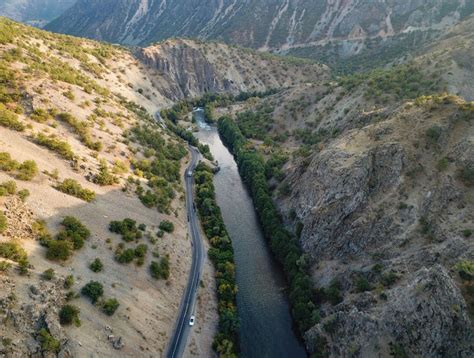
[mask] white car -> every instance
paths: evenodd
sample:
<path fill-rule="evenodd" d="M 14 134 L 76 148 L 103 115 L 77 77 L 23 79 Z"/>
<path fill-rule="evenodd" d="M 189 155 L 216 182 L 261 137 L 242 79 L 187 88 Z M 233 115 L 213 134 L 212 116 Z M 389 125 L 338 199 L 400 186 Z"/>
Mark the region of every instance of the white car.
<path fill-rule="evenodd" d="M 187 176 L 190 177 L 194 176 L 193 175 L 193 171 L 191 170 L 190 170 L 187 172 Z"/>
<path fill-rule="evenodd" d="M 189 326 L 194 326 L 195 322 L 195 317 L 193 314 L 190 318 L 189 322 Z"/>

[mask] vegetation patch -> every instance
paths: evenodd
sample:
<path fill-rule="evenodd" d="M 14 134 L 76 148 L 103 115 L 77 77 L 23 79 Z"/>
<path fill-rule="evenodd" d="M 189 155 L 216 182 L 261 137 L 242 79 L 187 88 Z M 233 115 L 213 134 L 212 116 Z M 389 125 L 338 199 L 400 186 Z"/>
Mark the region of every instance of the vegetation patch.
<path fill-rule="evenodd" d="M 212 170 L 208 167 L 201 163 L 197 166 L 195 171 L 196 193 L 196 203 L 199 213 L 204 231 L 210 242 L 209 256 L 215 266 L 216 272 L 218 304 L 219 308 L 219 330 L 214 338 L 213 347 L 218 354 L 227 355 L 236 355 L 238 350 L 239 328 L 240 324 L 237 311 L 236 302 L 237 286 L 235 280 L 235 271 L 234 254 L 231 241 L 224 224 L 220 209 L 216 202 Z"/>
<path fill-rule="evenodd" d="M 143 235 L 142 231 L 137 227 L 137 222 L 129 218 L 127 218 L 122 221 L 112 221 L 109 226 L 109 230 L 114 233 L 121 235 L 124 241 L 129 242 L 135 241 L 141 239 Z"/>
<path fill-rule="evenodd" d="M 84 241 L 90 237 L 91 233 L 79 220 L 73 217 L 68 216 L 63 219 L 62 224 L 64 228 L 63 230 L 59 232 L 55 239 L 47 239 L 41 242 L 43 245 L 47 247 L 46 257 L 51 260 L 56 261 L 66 261 L 72 254 L 73 250 L 80 250 L 84 245 Z"/>
<path fill-rule="evenodd" d="M 42 133 L 38 133 L 33 137 L 33 141 L 37 144 L 41 146 L 45 147 L 59 154 L 63 158 L 67 160 L 71 160 L 75 159 L 75 155 L 69 143 L 60 140 L 54 135 L 50 135 L 48 136 Z"/>
<path fill-rule="evenodd" d="M 89 298 L 92 303 L 96 303 L 99 299 L 99 298 L 103 296 L 104 291 L 103 290 L 103 285 L 100 283 L 96 281 L 91 281 L 85 285 L 81 290 L 81 293 L 85 296 Z"/>
<path fill-rule="evenodd" d="M 87 202 L 91 202 L 95 199 L 96 195 L 94 191 L 82 187 L 76 180 L 72 179 L 66 179 L 62 182 L 55 186 L 55 189 L 66 194 L 76 197 Z"/>

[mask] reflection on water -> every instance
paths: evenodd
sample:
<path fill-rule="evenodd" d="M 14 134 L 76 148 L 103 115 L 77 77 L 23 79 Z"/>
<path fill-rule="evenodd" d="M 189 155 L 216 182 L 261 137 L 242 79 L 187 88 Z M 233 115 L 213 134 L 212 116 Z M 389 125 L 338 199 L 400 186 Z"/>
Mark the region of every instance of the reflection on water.
<path fill-rule="evenodd" d="M 202 143 L 209 145 L 214 158 L 218 161 L 221 168 L 220 172 L 216 174 L 214 181 L 217 199 L 228 231 L 232 239 L 235 254 L 236 268 L 236 277 L 238 288 L 237 302 L 241 324 L 241 349 L 243 357 L 268 358 L 290 357 L 297 358 L 306 356 L 304 349 L 292 330 L 292 325 L 287 298 L 284 293 L 286 286 L 280 269 L 276 264 L 269 251 L 257 220 L 252 202 L 240 178 L 237 166 L 232 156 L 221 141 L 215 127 L 210 126 L 203 121 L 203 110 L 195 110 L 194 114 L 200 129 L 196 135 Z"/>

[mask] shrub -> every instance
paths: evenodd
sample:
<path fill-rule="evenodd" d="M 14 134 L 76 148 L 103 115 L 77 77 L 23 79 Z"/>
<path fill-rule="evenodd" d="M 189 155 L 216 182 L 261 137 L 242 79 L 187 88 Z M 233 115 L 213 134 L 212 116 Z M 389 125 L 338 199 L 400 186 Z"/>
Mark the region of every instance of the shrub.
<path fill-rule="evenodd" d="M 17 175 L 16 173 L 16 178 L 20 180 L 26 181 L 30 181 L 31 180 L 36 176 L 38 172 L 38 168 L 36 162 L 32 160 L 28 160 L 19 165 Z"/>
<path fill-rule="evenodd" d="M 133 261 L 135 257 L 135 250 L 131 249 L 121 250 L 122 249 L 117 249 L 115 254 L 115 258 L 117 262 L 124 264 L 125 263 L 129 263 Z"/>
<path fill-rule="evenodd" d="M 167 220 L 163 220 L 159 225 L 159 229 L 160 229 L 166 232 L 171 233 L 174 231 L 174 224 L 171 222 Z"/>
<path fill-rule="evenodd" d="M 14 181 L 7 181 L 0 184 L 0 190 L 1 190 L 6 194 L 12 195 L 15 194 L 17 189 L 16 184 Z M 0 196 L 2 196 L 1 194 Z"/>
<path fill-rule="evenodd" d="M 340 282 L 336 280 L 332 280 L 329 286 L 325 291 L 325 295 L 327 299 L 332 305 L 336 305 L 344 300 L 343 299 L 341 292 L 341 286 Z"/>
<path fill-rule="evenodd" d="M 102 306 L 102 311 L 109 316 L 112 316 L 118 308 L 120 305 L 117 299 L 113 298 L 112 298 L 105 301 Z"/>
<path fill-rule="evenodd" d="M 472 236 L 472 230 L 470 229 L 467 229 L 463 230 L 463 236 L 466 238 L 468 238 Z"/>
<path fill-rule="evenodd" d="M 0 261 L 0 272 L 4 273 L 9 271 L 12 266 L 11 263 L 4 261 Z"/>
<path fill-rule="evenodd" d="M 143 234 L 138 228 L 135 221 L 131 219 L 127 218 L 122 221 L 112 221 L 109 225 L 109 230 L 114 233 L 122 235 L 122 239 L 127 242 L 135 241 L 141 238 Z"/>
<path fill-rule="evenodd" d="M 0 105 L 0 126 L 2 126 L 16 131 L 20 131 L 20 132 L 25 130 L 25 127 L 23 123 L 19 121 L 18 116 L 16 113 L 12 112 L 5 107 L 1 102 Z"/>
<path fill-rule="evenodd" d="M 19 262 L 24 259 L 27 260 L 27 254 L 25 250 L 20 246 L 18 242 L 14 241 L 10 241 L 8 242 L 1 242 L 0 245 L 0 257 L 17 262 Z"/>
<path fill-rule="evenodd" d="M 64 181 L 56 186 L 55 189 L 69 195 L 76 197 L 85 201 L 90 202 L 94 200 L 96 195 L 94 191 L 84 188 L 74 179 L 65 179 Z"/>
<path fill-rule="evenodd" d="M 474 261 L 470 260 L 464 260 L 459 262 L 455 265 L 455 269 L 458 271 L 461 278 L 468 281 L 474 280 Z"/>
<path fill-rule="evenodd" d="M 159 263 L 155 261 L 152 262 L 150 266 L 150 272 L 152 277 L 156 279 L 168 279 L 170 274 L 169 259 L 165 257 L 161 259 Z"/>
<path fill-rule="evenodd" d="M 39 240 L 41 244 L 46 245 L 46 243 L 50 240 L 52 240 L 52 237 L 47 228 L 46 223 L 44 220 L 36 220 L 32 225 L 32 230 L 33 234 L 37 240 Z"/>
<path fill-rule="evenodd" d="M 57 153 L 65 159 L 70 160 L 74 160 L 75 156 L 69 143 L 62 141 L 58 139 L 53 135 L 47 136 L 42 133 L 38 133 L 33 139 L 38 145 L 43 146 Z"/>
<path fill-rule="evenodd" d="M 49 260 L 56 261 L 64 261 L 68 260 L 72 253 L 72 246 L 73 246 L 70 242 L 61 240 L 51 240 L 47 242 L 47 249 L 46 256 Z"/>
<path fill-rule="evenodd" d="M 119 181 L 118 177 L 117 177 L 110 172 L 106 161 L 102 159 L 100 165 L 99 169 L 99 173 L 94 177 L 94 183 L 99 184 L 97 185 L 105 186 L 117 184 Z"/>
<path fill-rule="evenodd" d="M 97 273 L 103 270 L 103 264 L 99 258 L 96 258 L 89 266 L 89 267 L 93 272 Z"/>
<path fill-rule="evenodd" d="M 68 275 L 65 279 L 64 284 L 64 288 L 66 289 L 70 289 L 74 284 L 74 276 L 70 275 Z"/>
<path fill-rule="evenodd" d="M 55 273 L 54 269 L 50 268 L 43 272 L 42 277 L 45 280 L 50 281 L 55 278 Z"/>
<path fill-rule="evenodd" d="M 10 154 L 6 152 L 0 152 L 0 169 L 1 171 L 10 172 L 14 170 L 18 167 L 19 163 L 17 161 L 13 160 L 12 159 Z"/>
<path fill-rule="evenodd" d="M 461 179 L 464 183 L 465 185 L 470 186 L 474 186 L 474 165 L 470 165 L 472 166 L 467 166 L 461 169 L 459 173 L 460 180 Z"/>
<path fill-rule="evenodd" d="M 78 327 L 79 327 L 81 323 L 79 318 L 80 310 L 78 307 L 71 305 L 66 305 L 61 308 L 61 309 L 59 313 L 60 324 L 63 325 L 69 325 L 73 324 Z"/>
<path fill-rule="evenodd" d="M 427 137 L 432 141 L 435 142 L 437 142 L 441 136 L 442 132 L 442 128 L 439 126 L 435 125 L 435 126 L 430 127 L 426 132 Z"/>
<path fill-rule="evenodd" d="M 60 349 L 60 342 L 52 336 L 48 330 L 44 328 L 42 328 L 38 333 L 38 341 L 40 342 L 42 351 L 56 353 L 58 353 Z"/>
<path fill-rule="evenodd" d="M 364 292 L 369 291 L 372 289 L 370 284 L 367 279 L 363 277 L 359 277 L 356 282 L 356 287 L 358 292 Z"/>
<path fill-rule="evenodd" d="M 20 190 L 18 193 L 17 193 L 20 199 L 24 202 L 26 201 L 26 200 L 30 195 L 30 194 L 29 190 L 25 189 Z"/>
<path fill-rule="evenodd" d="M 140 258 L 144 258 L 146 255 L 148 251 L 148 246 L 145 244 L 141 244 L 137 246 L 134 251 L 135 257 Z"/>
<path fill-rule="evenodd" d="M 81 293 L 85 296 L 86 296 L 90 299 L 92 303 L 96 303 L 99 298 L 103 295 L 103 288 L 102 284 L 96 281 L 91 281 L 85 285 L 81 290 Z"/>

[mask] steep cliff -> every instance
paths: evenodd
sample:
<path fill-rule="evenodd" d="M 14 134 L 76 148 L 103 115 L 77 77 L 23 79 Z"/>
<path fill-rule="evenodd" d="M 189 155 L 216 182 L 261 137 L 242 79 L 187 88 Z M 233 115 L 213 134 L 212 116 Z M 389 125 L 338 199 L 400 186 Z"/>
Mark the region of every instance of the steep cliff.
<path fill-rule="evenodd" d="M 172 100 L 200 96 L 207 92 L 226 92 L 235 94 L 248 91 L 263 91 L 271 89 L 288 87 L 306 82 L 313 82 L 328 79 L 329 71 L 327 67 L 322 65 L 265 54 L 217 43 L 178 39 L 172 39 L 153 46 L 138 50 L 136 55 L 151 71 L 149 75 L 158 91 Z"/>

